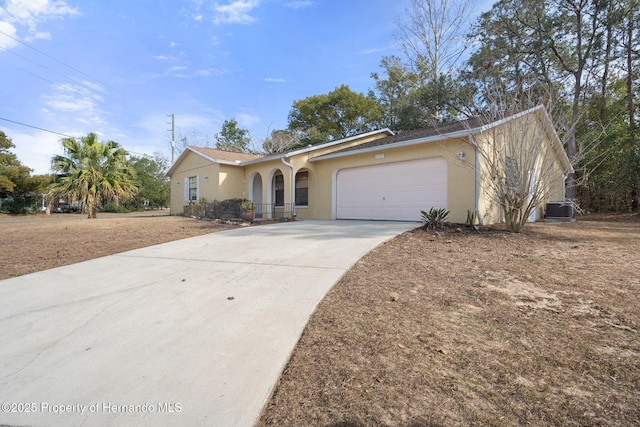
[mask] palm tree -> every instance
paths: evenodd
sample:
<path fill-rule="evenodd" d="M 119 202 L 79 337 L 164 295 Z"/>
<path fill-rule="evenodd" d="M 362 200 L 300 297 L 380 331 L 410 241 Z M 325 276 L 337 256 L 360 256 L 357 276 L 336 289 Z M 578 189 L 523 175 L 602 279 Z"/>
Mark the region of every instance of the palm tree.
<path fill-rule="evenodd" d="M 59 177 L 50 187 L 49 197 L 65 198 L 69 201 L 80 201 L 89 219 L 96 218 L 96 211 L 99 204 L 106 201 L 134 195 L 137 191 L 134 170 L 128 166 L 126 157 L 128 153 L 115 141 L 99 142 L 96 133 L 89 133 L 86 137 L 78 138 L 66 138 L 61 140 L 66 156 L 56 155 L 52 160 L 52 169 Z"/>

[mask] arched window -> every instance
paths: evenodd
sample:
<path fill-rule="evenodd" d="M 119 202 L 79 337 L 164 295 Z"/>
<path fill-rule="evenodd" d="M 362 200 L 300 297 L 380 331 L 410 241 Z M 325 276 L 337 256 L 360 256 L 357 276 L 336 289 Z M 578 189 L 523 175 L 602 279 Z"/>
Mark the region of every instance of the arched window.
<path fill-rule="evenodd" d="M 295 206 L 308 206 L 308 188 L 309 176 L 308 171 L 301 171 L 296 174 L 295 183 Z"/>
<path fill-rule="evenodd" d="M 279 171 L 274 177 L 274 196 L 275 206 L 284 206 L 284 176 Z"/>

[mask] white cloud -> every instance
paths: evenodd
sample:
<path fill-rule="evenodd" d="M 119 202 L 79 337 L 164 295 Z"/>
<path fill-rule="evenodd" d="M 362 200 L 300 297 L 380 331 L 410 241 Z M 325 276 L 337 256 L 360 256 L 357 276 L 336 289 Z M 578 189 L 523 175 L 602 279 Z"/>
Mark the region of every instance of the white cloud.
<path fill-rule="evenodd" d="M 88 82 L 82 82 L 84 85 L 74 85 L 70 84 L 56 85 L 53 93 L 42 97 L 47 108 L 48 113 L 53 116 L 57 113 L 64 113 L 65 117 L 69 118 L 70 116 L 77 122 L 94 126 L 107 124 L 107 122 L 103 117 L 104 114 L 99 105 L 103 103 L 104 99 L 101 94 L 104 89 L 98 85 Z"/>
<path fill-rule="evenodd" d="M 58 95 L 54 96 L 47 96 L 46 104 L 54 110 L 65 112 L 76 112 L 85 110 L 92 107 L 91 101 L 87 99 L 77 99 L 70 95 Z"/>
<path fill-rule="evenodd" d="M 13 26 L 28 26 L 29 36 L 25 39 L 30 40 L 41 38 L 45 38 L 49 39 L 51 36 L 48 32 L 39 30 L 38 27 L 44 22 L 48 20 L 79 15 L 78 9 L 71 7 L 63 0 L 7 0 L 4 7 L 0 7 L 0 23 L 8 24 Z M 13 34 L 17 33 L 14 28 Z"/>
<path fill-rule="evenodd" d="M 169 48 L 173 48 L 179 45 L 177 42 L 173 41 L 172 40 L 169 44 Z"/>
<path fill-rule="evenodd" d="M 315 2 L 314 1 L 306 0 L 294 0 L 296 1 L 287 2 L 286 7 L 294 9 L 299 9 L 308 8 L 314 6 Z"/>
<path fill-rule="evenodd" d="M 38 39 L 50 40 L 51 39 L 51 35 L 50 33 L 45 31 L 46 32 L 38 32 L 34 34 L 33 34 L 26 38 L 27 41 L 30 41 Z"/>
<path fill-rule="evenodd" d="M 172 66 L 167 70 L 167 74 L 169 74 L 178 71 L 183 71 L 188 69 L 188 67 L 186 66 Z"/>
<path fill-rule="evenodd" d="M 103 101 L 103 98 L 97 93 L 105 93 L 105 92 L 104 88 L 100 85 L 96 83 L 93 83 L 89 81 L 81 81 L 82 85 L 79 90 L 80 90 L 84 93 L 86 93 L 87 89 L 94 92 L 92 95 L 94 98 L 100 101 Z"/>
<path fill-rule="evenodd" d="M 216 3 L 214 6 L 215 15 L 213 21 L 216 24 L 250 24 L 256 21 L 256 17 L 249 15 L 253 10 L 259 6 L 260 0 L 235 0 L 228 4 L 221 5 Z"/>
<path fill-rule="evenodd" d="M 0 21 L 0 29 L 4 34 L 0 34 L 0 50 L 9 49 L 15 46 L 17 43 L 15 39 L 16 37 L 16 29 L 11 23 L 7 22 Z"/>
<path fill-rule="evenodd" d="M 54 155 L 64 155 L 64 151 L 59 141 L 67 135 L 73 137 L 79 137 L 84 136 L 90 131 L 97 132 L 101 139 L 112 139 L 112 136 L 105 136 L 105 133 L 96 128 L 96 124 L 101 124 L 97 121 L 103 120 L 97 116 L 84 116 L 76 119 L 75 122 L 81 124 L 60 124 L 58 119 L 55 126 L 44 126 L 57 131 L 64 135 L 29 128 L 19 127 L 13 128 L 9 127 L 3 129 L 7 135 L 11 138 L 15 146 L 11 150 L 17 157 L 20 162 L 31 169 L 33 175 L 49 174 L 51 171 L 50 165 Z M 113 135 L 114 131 L 110 130 L 106 133 Z"/>
<path fill-rule="evenodd" d="M 12 150 L 16 155 L 21 163 L 32 169 L 32 173 L 37 175 L 50 173 L 50 165 L 53 156 L 57 154 L 64 154 L 59 141 L 62 136 L 38 130 L 26 131 L 9 129 L 5 131 L 11 139 L 15 146 Z"/>
<path fill-rule="evenodd" d="M 165 77 L 182 78 L 190 78 L 205 77 L 213 75 L 219 75 L 227 73 L 225 70 L 222 70 L 210 68 L 204 69 L 200 69 L 193 71 L 189 70 L 189 66 L 180 65 L 176 65 L 166 69 L 164 72 L 160 73 L 149 74 L 144 77 L 151 79 L 161 78 Z"/>
<path fill-rule="evenodd" d="M 357 52 L 356 53 L 356 54 L 361 55 L 368 55 L 375 54 L 381 52 L 383 52 L 387 50 L 387 48 L 370 48 L 372 49 L 367 49 Z"/>
<path fill-rule="evenodd" d="M 264 79 L 265 82 L 276 83 L 285 83 L 288 81 L 282 78 L 271 78 L 269 77 Z"/>
<path fill-rule="evenodd" d="M 240 126 L 245 127 L 250 127 L 257 124 L 261 122 L 261 121 L 260 117 L 248 114 L 242 113 L 237 115 L 237 121 Z"/>
<path fill-rule="evenodd" d="M 75 15 L 79 14 L 78 10 L 67 5 L 65 1 L 61 0 L 30 0 L 26 1 L 22 0 L 7 0 L 4 9 L 5 13 L 22 21 L 37 20 L 43 18 L 58 16 Z"/>

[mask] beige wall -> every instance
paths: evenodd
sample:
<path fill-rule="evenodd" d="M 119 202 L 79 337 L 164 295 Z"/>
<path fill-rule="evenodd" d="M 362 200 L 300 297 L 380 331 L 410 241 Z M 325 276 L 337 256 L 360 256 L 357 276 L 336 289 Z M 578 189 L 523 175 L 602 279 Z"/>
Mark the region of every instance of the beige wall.
<path fill-rule="evenodd" d="M 223 200 L 235 198 L 248 198 L 246 176 L 246 171 L 244 167 L 241 167 L 232 165 L 220 164 L 219 181 L 219 192 L 216 198 L 212 199 L 207 199 L 208 201 L 219 200 Z"/>
<path fill-rule="evenodd" d="M 501 209 L 499 205 L 495 200 L 493 189 L 489 183 L 490 180 L 495 179 L 496 172 L 495 167 L 498 164 L 486 155 L 477 154 L 477 165 L 479 166 L 477 175 L 478 189 L 478 213 L 482 224 L 493 224 L 501 221 Z M 479 135 L 474 136 L 475 143 L 484 148 L 493 143 L 493 129 Z M 488 150 L 487 147 L 480 150 Z"/>
<path fill-rule="evenodd" d="M 245 197 L 257 203 L 268 204 L 273 204 L 275 201 L 274 196 L 274 192 L 272 184 L 274 175 L 279 171 L 283 175 L 285 188 L 285 204 L 288 205 L 292 202 L 291 195 L 291 168 L 282 163 L 280 159 L 275 159 L 270 161 L 257 163 L 252 165 L 245 166 L 244 170 L 243 187 L 240 197 Z M 261 178 L 261 187 L 254 190 L 255 174 L 259 174 Z M 261 200 L 253 196 L 257 192 L 260 193 Z"/>
<path fill-rule="evenodd" d="M 260 162 L 245 166 L 244 177 L 244 186 L 242 193 L 245 197 L 254 201 L 253 179 L 256 174 L 260 174 L 262 181 L 262 198 L 261 203 L 273 203 L 273 176 L 279 171 L 283 174 L 285 190 L 285 204 L 289 205 L 293 202 L 292 195 L 292 189 L 295 184 L 293 178 L 291 167 L 282 162 L 279 158 L 272 160 Z M 296 173 L 306 169 L 309 173 L 309 207 L 296 207 L 296 216 L 301 219 L 310 218 L 331 218 L 318 215 L 318 204 L 314 200 L 315 194 L 313 190 L 320 183 L 314 172 L 314 166 L 308 162 L 310 155 L 317 156 L 357 145 L 387 136 L 387 133 L 380 133 L 323 148 L 317 149 L 310 153 L 303 153 L 284 160 L 292 165 Z"/>
<path fill-rule="evenodd" d="M 447 163 L 447 199 L 450 221 L 456 223 L 466 223 L 467 211 L 479 210 L 484 224 L 501 222 L 502 218 L 500 208 L 490 193 L 491 161 L 485 156 L 476 156 L 476 151 L 467 138 L 455 139 L 396 148 L 387 148 L 376 151 L 311 162 L 310 157 L 315 157 L 384 136 L 374 135 L 369 137 L 301 154 L 285 159 L 297 172 L 306 170 L 309 174 L 309 207 L 296 207 L 297 218 L 331 219 L 335 217 L 335 181 L 338 170 L 347 168 L 435 157 L 443 157 Z M 210 201 L 234 198 L 246 198 L 266 204 L 274 202 L 272 183 L 274 174 L 282 172 L 284 179 L 286 205 L 292 204 L 293 177 L 291 167 L 278 158 L 241 167 L 230 165 L 213 164 L 200 156 L 190 153 L 182 161 L 178 168 L 183 172 L 176 172 L 172 178 L 172 213 L 181 213 L 184 202 L 184 180 L 190 176 L 200 176 L 200 197 Z M 549 149 L 544 153 L 545 161 L 539 160 L 539 164 L 550 164 L 552 171 L 546 174 L 553 178 L 544 181 L 545 201 L 562 199 L 564 186 L 562 166 L 555 151 Z M 551 139 L 547 129 L 538 118 L 526 124 L 540 127 L 528 140 L 530 144 L 550 144 Z M 490 144 L 508 133 L 504 129 L 496 128 L 474 137 L 477 144 Z M 252 189 L 255 174 L 260 174 L 262 181 L 260 189 Z M 254 196 L 258 192 L 263 200 L 257 200 Z M 460 152 L 464 152 L 464 160 L 459 159 Z M 541 218 L 543 203 L 538 209 Z M 476 164 L 481 166 L 476 175 Z M 203 176 L 209 176 L 208 181 L 203 180 Z"/>
<path fill-rule="evenodd" d="M 446 159 L 448 172 L 447 193 L 449 216 L 449 221 L 465 223 L 467 216 L 467 210 L 475 211 L 475 163 L 474 150 L 465 140 L 450 140 L 445 142 L 424 144 L 415 146 L 383 150 L 374 152 L 312 162 L 309 162 L 309 152 L 287 159 L 288 163 L 292 164 L 297 172 L 306 170 L 309 174 L 309 207 L 296 207 L 297 219 L 331 219 L 335 217 L 335 178 L 339 170 L 346 168 L 404 161 L 421 158 L 440 157 Z M 246 193 L 251 195 L 249 182 L 255 173 L 260 173 L 262 177 L 263 203 L 272 202 L 271 181 L 275 172 L 280 169 L 284 177 L 285 191 L 285 203 L 289 204 L 292 200 L 292 190 L 291 169 L 278 159 L 247 166 L 245 174 L 247 181 Z M 461 151 L 465 153 L 464 161 L 460 161 L 458 156 Z M 378 154 L 384 154 L 384 158 L 376 159 Z M 430 207 L 425 206 L 425 211 Z"/>
<path fill-rule="evenodd" d="M 191 152 L 188 152 L 178 165 L 178 167 L 171 177 L 171 214 L 179 214 L 183 213 L 183 206 L 188 203 L 185 202 L 184 185 L 186 179 L 194 176 L 198 177 L 199 183 L 199 195 L 200 199 L 212 200 L 219 199 L 219 175 L 220 165 L 212 162 L 202 157 Z"/>
<path fill-rule="evenodd" d="M 335 217 L 335 179 L 339 170 L 346 168 L 396 162 L 422 158 L 441 157 L 447 162 L 448 177 L 447 184 L 447 208 L 450 212 L 449 220 L 453 222 L 466 222 L 467 210 L 475 210 L 475 200 L 474 153 L 471 146 L 463 140 L 449 140 L 441 143 L 430 143 L 407 147 L 396 148 L 332 159 L 310 162 L 310 185 L 309 190 L 311 202 L 307 213 L 310 217 L 322 219 L 330 219 Z M 461 162 L 458 157 L 460 152 L 465 152 L 465 159 Z M 376 158 L 376 155 L 384 155 L 384 158 Z M 429 206 L 423 208 L 428 211 Z"/>
<path fill-rule="evenodd" d="M 497 175 L 504 177 L 504 161 L 500 159 L 506 155 L 517 159 L 520 169 L 535 170 L 536 182 L 540 187 L 538 191 L 541 195 L 542 199 L 536 207 L 537 219 L 541 219 L 543 215 L 543 209 L 547 202 L 563 200 L 564 194 L 564 172 L 561 160 L 553 142 L 554 135 L 550 134 L 548 127 L 543 123 L 542 110 L 539 114 L 531 114 L 493 128 L 482 134 L 474 136 L 482 154 L 479 156 L 480 172 L 480 189 L 479 210 L 483 223 L 488 224 L 503 222 L 503 214 L 497 201 L 497 197 L 491 182 L 496 176 L 496 165 L 499 170 Z"/>

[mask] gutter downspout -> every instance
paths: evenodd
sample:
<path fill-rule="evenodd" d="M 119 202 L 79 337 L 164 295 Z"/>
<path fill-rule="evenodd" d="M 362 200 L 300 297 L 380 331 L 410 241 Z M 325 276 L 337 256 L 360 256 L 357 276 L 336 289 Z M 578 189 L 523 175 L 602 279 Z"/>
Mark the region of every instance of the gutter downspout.
<path fill-rule="evenodd" d="M 482 223 L 482 219 L 479 210 L 480 184 L 480 160 L 479 151 L 477 143 L 473 137 L 473 135 L 469 135 L 469 140 L 470 144 L 474 147 L 475 161 L 475 211 L 478 219 L 478 223 L 481 227 Z"/>
<path fill-rule="evenodd" d="M 290 163 L 286 162 L 284 157 L 281 157 L 281 161 L 283 164 L 291 169 L 291 192 L 292 212 L 292 216 L 295 220 L 296 217 L 295 204 L 295 170 L 294 166 Z"/>

